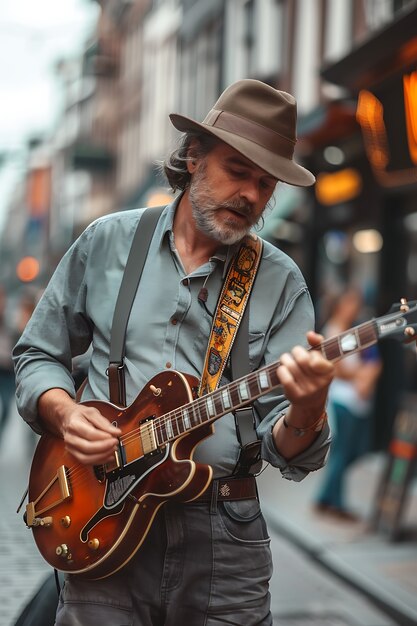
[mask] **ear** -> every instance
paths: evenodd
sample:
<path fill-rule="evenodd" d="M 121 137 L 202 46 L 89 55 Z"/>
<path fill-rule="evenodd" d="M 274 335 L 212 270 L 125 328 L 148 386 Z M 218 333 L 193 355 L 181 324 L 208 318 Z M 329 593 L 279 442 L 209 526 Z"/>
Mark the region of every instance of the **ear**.
<path fill-rule="evenodd" d="M 188 148 L 187 153 L 187 168 L 189 173 L 192 174 L 196 171 L 197 167 L 198 161 L 195 154 L 195 149 L 197 145 L 197 141 L 196 139 L 192 139 Z"/>

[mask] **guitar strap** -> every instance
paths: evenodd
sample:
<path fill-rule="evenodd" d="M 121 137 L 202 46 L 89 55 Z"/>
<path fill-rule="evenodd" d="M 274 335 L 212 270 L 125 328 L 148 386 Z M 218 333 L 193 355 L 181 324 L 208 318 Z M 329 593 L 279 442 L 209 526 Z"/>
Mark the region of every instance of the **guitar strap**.
<path fill-rule="evenodd" d="M 199 395 L 217 387 L 230 354 L 232 378 L 237 379 L 249 372 L 248 335 L 248 311 L 246 307 L 262 254 L 262 240 L 254 235 L 247 235 L 232 262 L 217 306 L 200 386 Z M 119 406 L 126 406 L 126 394 L 124 368 L 125 340 L 128 321 L 155 227 L 164 208 L 163 206 L 146 209 L 141 217 L 132 242 L 117 299 L 112 324 L 108 372 L 110 401 Z M 253 471 L 253 466 L 260 463 L 260 442 L 257 437 L 253 409 L 249 407 L 236 410 L 235 416 L 236 428 L 241 450 L 234 474 L 243 475 Z M 237 332 L 240 324 L 240 333 Z"/>
<path fill-rule="evenodd" d="M 218 386 L 230 355 L 232 379 L 235 380 L 247 374 L 250 370 L 248 344 L 249 322 L 246 308 L 262 255 L 262 239 L 250 233 L 243 240 L 230 265 L 216 309 L 199 389 L 198 396 L 214 391 Z M 260 442 L 256 435 L 254 411 L 252 405 L 235 410 L 235 422 L 237 435 L 240 445 L 240 454 L 234 473 L 240 475 L 254 473 L 260 469 Z M 241 333 L 237 332 L 241 324 Z M 239 340 L 234 344 L 235 338 Z"/>
<path fill-rule="evenodd" d="M 112 322 L 108 373 L 109 385 L 109 397 L 111 402 L 119 406 L 126 406 L 126 394 L 124 370 L 125 341 L 127 325 L 133 303 L 147 255 L 154 230 L 162 212 L 165 207 L 161 206 L 145 210 L 141 217 L 133 238 L 121 284 L 119 291 Z"/>
<path fill-rule="evenodd" d="M 217 388 L 224 370 L 251 291 L 259 264 L 262 252 L 262 240 L 254 235 L 247 235 L 241 244 L 239 249 L 232 259 L 216 309 L 199 389 L 198 395 L 202 395 L 213 391 Z"/>

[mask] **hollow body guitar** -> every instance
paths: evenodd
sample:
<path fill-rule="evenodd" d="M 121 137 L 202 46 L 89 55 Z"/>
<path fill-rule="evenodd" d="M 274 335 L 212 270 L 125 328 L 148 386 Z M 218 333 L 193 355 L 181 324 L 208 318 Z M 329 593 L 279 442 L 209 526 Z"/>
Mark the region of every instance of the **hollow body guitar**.
<path fill-rule="evenodd" d="M 214 432 L 214 421 L 226 414 L 247 405 L 280 385 L 277 361 L 197 399 L 198 379 L 175 371 L 164 371 L 150 380 L 130 406 L 122 408 L 104 401 L 92 400 L 82 404 L 95 407 L 110 421 L 118 425 L 122 432 L 113 463 L 97 466 L 80 465 L 66 450 L 63 440 L 48 434 L 42 436 L 37 446 L 30 471 L 28 501 L 24 518 L 44 559 L 54 568 L 90 579 L 103 578 L 121 569 L 140 548 L 159 508 L 169 500 L 188 502 L 198 498 L 208 487 L 212 478 L 212 467 L 193 461 L 195 447 Z M 403 302 L 394 306 L 387 315 L 372 320 L 322 342 L 318 347 L 327 359 L 334 361 L 375 344 L 379 339 L 389 336 L 405 341 L 413 340 L 417 324 L 417 304 Z"/>

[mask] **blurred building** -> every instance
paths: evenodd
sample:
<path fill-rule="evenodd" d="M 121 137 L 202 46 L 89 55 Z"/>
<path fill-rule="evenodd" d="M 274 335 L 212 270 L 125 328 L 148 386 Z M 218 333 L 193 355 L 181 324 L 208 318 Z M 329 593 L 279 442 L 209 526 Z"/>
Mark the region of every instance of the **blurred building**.
<path fill-rule="evenodd" d="M 417 0 L 95 0 L 100 6 L 100 16 L 94 30 L 77 59 L 65 59 L 57 65 L 57 89 L 61 90 L 63 105 L 58 125 L 42 146 L 31 147 L 25 178 L 15 193 L 1 243 L 2 279 L 16 284 L 16 267 L 21 257 L 34 256 L 39 262 L 38 281 L 49 275 L 68 246 L 86 225 L 101 215 L 148 204 L 161 204 L 171 198 L 158 172 L 157 164 L 174 145 L 177 135 L 169 121 L 168 113 L 176 111 L 201 119 L 223 89 L 232 82 L 243 77 L 256 78 L 295 94 L 299 106 L 299 139 L 296 156 L 317 175 L 317 185 L 309 190 L 279 185 L 274 209 L 267 215 L 262 235 L 292 255 L 304 272 L 316 306 L 319 323 L 324 320 L 326 296 L 353 281 L 363 289 L 371 309 L 380 315 L 401 296 L 415 297 L 417 288 L 417 202 Z M 415 388 L 415 354 L 408 351 L 404 365 L 395 347 L 389 349 L 386 387 L 390 400 L 385 399 L 380 411 L 388 433 L 398 397 L 391 389 Z M 44 187 L 42 203 L 28 198 L 27 189 Z M 42 174 L 32 163 L 41 154 L 48 154 Z"/>

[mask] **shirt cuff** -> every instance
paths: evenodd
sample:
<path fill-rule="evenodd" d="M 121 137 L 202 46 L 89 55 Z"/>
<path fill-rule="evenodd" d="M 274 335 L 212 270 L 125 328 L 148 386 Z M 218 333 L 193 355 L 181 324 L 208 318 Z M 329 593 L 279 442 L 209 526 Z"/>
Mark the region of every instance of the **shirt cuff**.
<path fill-rule="evenodd" d="M 277 451 L 272 433 L 272 427 L 264 436 L 262 442 L 262 457 L 265 461 L 278 468 L 284 478 L 298 482 L 304 479 L 311 471 L 315 471 L 324 466 L 327 456 L 331 440 L 329 426 L 327 422 L 313 443 L 299 454 L 288 461 Z"/>
<path fill-rule="evenodd" d="M 19 385 L 16 387 L 16 401 L 19 414 L 37 434 L 42 435 L 45 431 L 41 424 L 38 411 L 38 400 L 43 393 L 53 388 L 59 388 L 64 390 L 73 398 L 75 398 L 75 390 L 73 381 L 64 375 L 60 375 L 50 376 L 38 372 L 29 376 L 30 381 L 26 378 L 24 387 Z"/>

